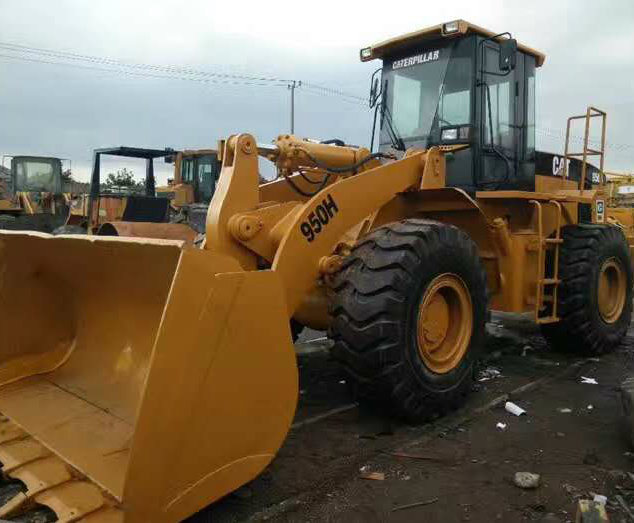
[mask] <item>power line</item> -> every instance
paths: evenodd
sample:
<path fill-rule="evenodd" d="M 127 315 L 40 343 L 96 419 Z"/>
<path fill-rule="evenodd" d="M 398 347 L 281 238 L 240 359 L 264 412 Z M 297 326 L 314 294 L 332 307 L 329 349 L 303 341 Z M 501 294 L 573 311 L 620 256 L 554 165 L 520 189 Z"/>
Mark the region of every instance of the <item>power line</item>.
<path fill-rule="evenodd" d="M 191 76 L 216 77 L 239 80 L 253 81 L 275 83 L 279 84 L 288 82 L 291 80 L 281 78 L 265 76 L 259 76 L 202 71 L 187 67 L 170 65 L 162 65 L 132 62 L 127 62 L 106 57 L 101 57 L 34 47 L 25 46 L 23 45 L 0 42 L 0 49 L 7 51 L 16 53 L 36 55 L 65 60 L 87 62 L 129 69 L 149 70 L 171 74 L 177 74 Z"/>
<path fill-rule="evenodd" d="M 2 54 L 0 57 L 29 62 L 55 65 L 74 66 L 78 68 L 105 71 L 110 71 L 137 76 L 197 81 L 203 81 L 207 83 L 223 83 L 237 85 L 248 85 L 284 87 L 294 84 L 308 90 L 318 91 L 326 95 L 335 96 L 347 101 L 354 101 L 365 106 L 367 102 L 363 97 L 334 88 L 312 82 L 261 75 L 249 75 L 197 70 L 189 67 L 130 62 L 104 57 L 48 49 L 4 42 L 0 42 L 0 49 L 13 55 Z M 72 62 L 82 62 L 92 64 L 89 66 L 76 64 Z"/>
<path fill-rule="evenodd" d="M 10 59 L 34 63 L 63 66 L 86 70 L 90 70 L 139 77 L 188 81 L 203 83 L 233 85 L 246 85 L 266 87 L 283 87 L 287 84 L 280 83 L 276 84 L 270 83 L 229 79 L 213 78 L 199 78 L 175 75 L 148 73 L 150 72 L 131 71 L 127 70 L 70 63 L 19 56 L 0 54 L 0 58 Z"/>
<path fill-rule="evenodd" d="M 536 128 L 536 132 L 545 136 L 558 139 L 565 142 L 565 131 L 557 130 L 546 128 Z M 605 141 L 605 147 L 617 151 L 625 151 L 634 149 L 634 145 L 621 143 L 612 143 Z M 581 145 L 585 144 L 582 137 L 571 135 L 569 138 L 571 142 Z M 597 147 L 601 146 L 600 140 L 588 139 L 588 144 Z"/>

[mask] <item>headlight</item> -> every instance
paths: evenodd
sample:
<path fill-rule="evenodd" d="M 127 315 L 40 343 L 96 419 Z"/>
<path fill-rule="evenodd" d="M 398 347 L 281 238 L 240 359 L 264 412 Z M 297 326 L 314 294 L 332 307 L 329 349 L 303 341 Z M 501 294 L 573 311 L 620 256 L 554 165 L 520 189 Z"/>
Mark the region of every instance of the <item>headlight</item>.
<path fill-rule="evenodd" d="M 372 58 L 372 49 L 371 47 L 367 47 L 360 50 L 360 57 L 363 62 Z"/>
<path fill-rule="evenodd" d="M 455 33 L 459 31 L 459 21 L 454 21 L 443 24 L 442 31 L 445 35 L 451 34 Z"/>
<path fill-rule="evenodd" d="M 446 141 L 456 141 L 458 138 L 458 128 L 449 128 L 451 129 L 446 129 L 442 130 L 441 137 L 441 141 L 445 142 Z"/>

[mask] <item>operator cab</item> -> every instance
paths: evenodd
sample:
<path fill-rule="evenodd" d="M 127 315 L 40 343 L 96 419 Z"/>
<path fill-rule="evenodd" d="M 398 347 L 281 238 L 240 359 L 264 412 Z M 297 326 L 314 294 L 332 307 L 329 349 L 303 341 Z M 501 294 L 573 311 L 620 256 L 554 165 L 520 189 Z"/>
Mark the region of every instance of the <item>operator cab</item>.
<path fill-rule="evenodd" d="M 543 64 L 545 55 L 516 43 L 509 33 L 496 34 L 460 20 L 408 34 L 361 50 L 361 61 L 381 58 L 384 66 L 375 72 L 371 94 L 371 104 L 376 107 L 375 124 L 379 126 L 378 143 L 380 151 L 391 152 L 442 145 L 461 145 L 466 146 L 447 155 L 447 185 L 460 188 L 472 193 L 478 190 L 535 190 L 535 68 Z"/>
<path fill-rule="evenodd" d="M 221 168 L 221 164 L 216 151 L 209 150 L 204 152 L 198 152 L 184 151 L 180 163 L 180 170 L 182 182 L 191 185 L 194 191 L 194 202 L 199 203 L 209 204 L 214 194 L 219 177 Z"/>
<path fill-rule="evenodd" d="M 57 158 L 32 156 L 14 156 L 11 160 L 11 191 L 14 193 L 20 192 L 61 194 L 63 189 L 62 186 L 62 160 Z"/>

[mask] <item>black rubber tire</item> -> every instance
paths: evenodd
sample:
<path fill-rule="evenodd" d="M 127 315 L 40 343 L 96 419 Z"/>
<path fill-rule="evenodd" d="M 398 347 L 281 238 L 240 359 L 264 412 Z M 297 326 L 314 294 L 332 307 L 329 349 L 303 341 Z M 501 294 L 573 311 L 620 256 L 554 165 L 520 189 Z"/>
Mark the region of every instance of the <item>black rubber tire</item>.
<path fill-rule="evenodd" d="M 83 227 L 75 225 L 63 225 L 53 230 L 52 235 L 76 235 L 87 234 L 87 231 Z"/>
<path fill-rule="evenodd" d="M 558 291 L 558 315 L 562 320 L 553 324 L 543 324 L 541 330 L 549 345 L 555 349 L 590 355 L 597 355 L 609 352 L 619 346 L 627 332 L 632 317 L 632 268 L 628 244 L 621 230 L 615 226 L 596 224 L 580 224 L 562 228 L 563 243 L 560 250 L 559 277 L 561 281 Z M 621 316 L 613 323 L 606 323 L 600 316 L 597 300 L 600 268 L 608 258 L 617 258 L 625 272 L 627 281 L 627 291 L 625 303 Z"/>
<path fill-rule="evenodd" d="M 343 365 L 357 399 L 362 402 L 368 401 L 385 408 L 393 415 L 415 423 L 432 419 L 460 406 L 472 388 L 474 368 L 484 344 L 487 309 L 486 275 L 475 244 L 466 233 L 451 225 L 420 219 L 410 219 L 378 228 L 360 241 L 345 260 L 341 270 L 334 278 L 335 295 L 331 308 L 333 319 L 330 334 L 334 341 L 332 356 Z M 470 342 L 465 355 L 455 369 L 443 374 L 434 373 L 425 366 L 419 354 L 416 331 L 417 314 L 420 301 L 431 281 L 443 273 L 452 273 L 462 278 L 470 294 L 473 308 L 473 328 Z"/>

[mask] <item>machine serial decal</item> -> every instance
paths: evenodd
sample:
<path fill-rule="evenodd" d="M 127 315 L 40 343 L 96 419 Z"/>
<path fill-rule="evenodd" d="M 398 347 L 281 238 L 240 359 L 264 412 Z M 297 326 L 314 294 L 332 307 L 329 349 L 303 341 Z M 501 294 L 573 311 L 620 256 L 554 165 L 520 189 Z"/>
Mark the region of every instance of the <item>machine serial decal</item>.
<path fill-rule="evenodd" d="M 338 207 L 333 198 L 329 193 L 316 208 L 307 216 L 307 220 L 300 224 L 300 230 L 308 242 L 312 242 L 315 238 L 338 212 L 339 211 Z"/>
<path fill-rule="evenodd" d="M 434 50 L 421 54 L 398 60 L 394 61 L 392 65 L 392 69 L 399 69 L 416 65 L 438 60 L 439 58 L 439 50 Z"/>
<path fill-rule="evenodd" d="M 597 223 L 604 223 L 605 221 L 605 204 L 604 200 L 596 200 L 596 218 Z"/>

